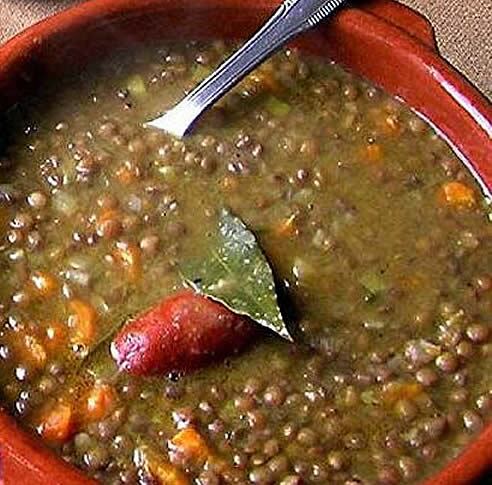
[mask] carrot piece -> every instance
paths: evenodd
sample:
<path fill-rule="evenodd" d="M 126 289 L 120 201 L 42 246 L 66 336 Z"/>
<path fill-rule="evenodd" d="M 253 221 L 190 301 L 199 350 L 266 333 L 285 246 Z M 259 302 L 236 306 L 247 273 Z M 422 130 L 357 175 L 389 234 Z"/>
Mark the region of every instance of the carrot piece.
<path fill-rule="evenodd" d="M 151 469 L 151 473 L 157 480 L 160 485 L 188 485 L 189 483 L 187 478 L 181 470 L 175 466 L 169 463 L 163 462 L 157 462 Z"/>
<path fill-rule="evenodd" d="M 116 209 L 105 209 L 101 211 L 97 217 L 97 223 L 100 224 L 106 222 L 106 221 L 119 218 L 120 214 L 120 212 Z"/>
<path fill-rule="evenodd" d="M 31 335 L 25 335 L 23 344 L 23 356 L 26 360 L 30 362 L 37 368 L 43 368 L 46 362 L 47 358 L 46 351 L 44 347 L 35 336 Z"/>
<path fill-rule="evenodd" d="M 87 345 L 93 342 L 96 331 L 97 312 L 90 304 L 78 299 L 74 299 L 69 302 L 69 308 L 71 312 L 69 319 L 69 325 L 74 328 L 74 332 L 73 341 Z"/>
<path fill-rule="evenodd" d="M 125 185 L 127 185 L 131 183 L 133 179 L 133 175 L 131 171 L 126 167 L 125 168 L 124 166 L 119 168 L 116 172 L 116 176 L 119 181 L 120 182 Z"/>
<path fill-rule="evenodd" d="M 400 121 L 397 115 L 391 114 L 379 113 L 379 116 L 376 118 L 375 123 L 378 130 L 384 135 L 393 136 L 401 134 L 403 130 L 403 126 Z"/>
<path fill-rule="evenodd" d="M 113 252 L 113 255 L 117 263 L 126 270 L 130 280 L 135 281 L 140 277 L 142 268 L 141 265 L 141 254 L 139 249 L 136 245 L 129 243 L 118 242 Z"/>
<path fill-rule="evenodd" d="M 58 283 L 55 277 L 49 273 L 40 271 L 36 271 L 31 275 L 30 280 L 32 288 L 37 296 L 45 298 L 52 296 L 58 288 Z"/>
<path fill-rule="evenodd" d="M 127 185 L 131 183 L 140 176 L 140 169 L 135 165 L 130 162 L 126 162 L 120 167 L 116 171 L 115 175 L 119 182 L 123 184 L 123 185 Z"/>
<path fill-rule="evenodd" d="M 170 463 L 165 459 L 153 448 L 147 445 L 141 445 L 135 450 L 136 462 L 139 466 L 143 467 L 160 485 L 189 485 L 189 480 L 180 469 Z"/>
<path fill-rule="evenodd" d="M 380 145 L 375 143 L 371 143 L 371 144 L 366 145 L 364 152 L 364 158 L 368 161 L 373 162 L 377 162 L 381 161 L 382 157 L 382 149 Z"/>
<path fill-rule="evenodd" d="M 284 237 L 293 236 L 297 235 L 299 232 L 295 222 L 297 217 L 297 214 L 293 214 L 287 218 L 283 220 L 277 225 L 274 228 L 274 233 L 278 236 Z"/>
<path fill-rule="evenodd" d="M 473 208 L 476 204 L 476 200 L 474 192 L 472 188 L 462 182 L 452 181 L 453 182 L 448 182 L 442 185 L 438 194 L 438 199 L 442 204 L 458 208 Z"/>
<path fill-rule="evenodd" d="M 46 348 L 49 352 L 53 352 L 58 350 L 62 348 L 66 342 L 67 337 L 66 326 L 59 322 L 55 321 L 49 323 L 45 329 L 45 333 L 44 342 Z"/>
<path fill-rule="evenodd" d="M 385 132 L 388 134 L 399 134 L 401 131 L 402 126 L 397 116 L 395 115 L 388 115 L 384 120 Z"/>
<path fill-rule="evenodd" d="M 38 433 L 45 439 L 52 442 L 63 442 L 67 440 L 74 431 L 73 409 L 70 405 L 62 402 L 58 402 L 54 406 L 47 409 L 42 416 L 37 428 Z"/>
<path fill-rule="evenodd" d="M 382 394 L 382 398 L 384 403 L 389 404 L 393 404 L 398 401 L 404 399 L 412 399 L 416 397 L 423 392 L 423 388 L 421 384 L 414 382 L 391 382 L 383 387 Z"/>
<path fill-rule="evenodd" d="M 108 415 L 108 414 L 114 406 L 116 398 L 115 390 L 110 385 L 100 384 L 95 384 L 89 391 L 86 396 L 84 404 L 84 418 L 90 421 L 96 421 L 101 419 Z"/>
<path fill-rule="evenodd" d="M 377 131 L 382 134 L 391 136 L 402 134 L 404 127 L 398 115 L 398 114 L 389 112 L 386 110 L 378 108 L 371 108 L 368 112 L 367 116 L 370 121 L 374 124 Z"/>
<path fill-rule="evenodd" d="M 24 334 L 19 340 L 15 340 L 14 343 L 15 350 L 23 360 L 30 364 L 35 369 L 42 369 L 45 365 L 47 360 L 47 356 L 45 348 L 37 336 L 30 334 Z"/>
<path fill-rule="evenodd" d="M 196 463 L 203 463 L 210 457 L 211 453 L 203 437 L 192 427 L 187 427 L 176 434 L 170 441 L 170 448 L 178 451 L 184 454 L 187 458 L 191 459 Z"/>

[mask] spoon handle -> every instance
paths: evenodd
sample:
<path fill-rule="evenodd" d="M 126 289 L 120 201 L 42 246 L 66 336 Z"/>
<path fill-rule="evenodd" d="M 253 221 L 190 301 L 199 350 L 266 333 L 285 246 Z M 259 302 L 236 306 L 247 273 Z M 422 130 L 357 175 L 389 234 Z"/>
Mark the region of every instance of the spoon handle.
<path fill-rule="evenodd" d="M 184 135 L 199 115 L 219 99 L 241 80 L 275 51 L 293 37 L 313 27 L 343 4 L 347 0 L 285 0 L 263 26 L 246 42 L 172 109 L 165 114 L 151 121 L 147 125 L 165 130 L 174 135 L 180 137 Z"/>

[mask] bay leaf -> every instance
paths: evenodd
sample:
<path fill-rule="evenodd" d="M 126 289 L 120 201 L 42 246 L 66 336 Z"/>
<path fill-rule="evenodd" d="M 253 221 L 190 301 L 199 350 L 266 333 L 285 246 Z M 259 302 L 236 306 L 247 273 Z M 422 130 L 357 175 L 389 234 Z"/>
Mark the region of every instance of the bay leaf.
<path fill-rule="evenodd" d="M 216 234 L 211 239 L 210 245 L 206 254 L 198 260 L 186 262 L 180 266 L 181 273 L 185 283 L 196 291 L 221 303 L 234 312 L 248 317 L 286 339 L 292 342 L 292 338 L 284 321 L 278 302 L 272 269 L 254 234 L 241 219 L 233 214 L 227 209 L 222 209 L 220 215 Z"/>

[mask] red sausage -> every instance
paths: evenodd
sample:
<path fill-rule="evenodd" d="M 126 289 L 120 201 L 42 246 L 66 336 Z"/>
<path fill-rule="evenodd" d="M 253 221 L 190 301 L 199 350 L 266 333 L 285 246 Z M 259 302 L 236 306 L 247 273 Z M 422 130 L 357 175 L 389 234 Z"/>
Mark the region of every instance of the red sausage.
<path fill-rule="evenodd" d="M 164 299 L 159 304 L 126 325 L 122 329 L 113 341 L 111 347 L 111 353 L 120 369 L 135 375 L 149 375 L 165 373 L 172 371 L 184 372 L 196 369 L 217 358 L 232 354 L 245 348 L 257 332 L 257 325 L 248 318 L 235 314 L 224 306 L 196 293 L 186 290 Z"/>

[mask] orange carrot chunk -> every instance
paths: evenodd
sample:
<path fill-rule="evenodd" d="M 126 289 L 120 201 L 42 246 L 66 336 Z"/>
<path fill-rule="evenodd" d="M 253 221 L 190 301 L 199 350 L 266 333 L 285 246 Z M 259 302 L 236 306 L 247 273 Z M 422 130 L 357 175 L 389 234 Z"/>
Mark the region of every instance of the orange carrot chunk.
<path fill-rule="evenodd" d="M 130 162 L 125 162 L 122 166 L 117 169 L 115 175 L 118 181 L 123 185 L 127 185 L 131 183 L 140 176 L 140 169 L 135 165 Z"/>
<path fill-rule="evenodd" d="M 116 263 L 126 270 L 128 276 L 131 281 L 137 280 L 141 274 L 142 269 L 141 258 L 141 254 L 139 248 L 133 244 L 130 243 L 118 242 L 113 252 Z"/>
<path fill-rule="evenodd" d="M 46 326 L 45 331 L 44 344 L 48 352 L 54 352 L 59 350 L 66 344 L 67 338 L 67 330 L 65 325 L 57 321 L 53 321 Z"/>
<path fill-rule="evenodd" d="M 156 480 L 159 485 L 189 485 L 189 480 L 181 470 L 167 461 L 156 449 L 144 443 L 135 450 L 134 459 L 137 465 L 143 468 Z"/>
<path fill-rule="evenodd" d="M 102 223 L 112 219 L 118 218 L 120 217 L 120 213 L 117 209 L 111 208 L 109 209 L 105 209 L 101 211 L 97 217 L 97 223 Z"/>
<path fill-rule="evenodd" d="M 31 284 L 35 294 L 40 297 L 49 297 L 53 295 L 58 288 L 58 283 L 55 277 L 49 273 L 40 271 L 37 271 L 32 274 L 30 278 Z"/>
<path fill-rule="evenodd" d="M 400 133 L 401 129 L 401 124 L 397 116 L 395 115 L 389 115 L 385 118 L 384 122 L 386 127 L 386 133 L 391 134 L 396 134 Z"/>
<path fill-rule="evenodd" d="M 296 236 L 299 232 L 296 224 L 297 214 L 293 214 L 287 218 L 280 221 L 274 228 L 274 232 L 277 236 L 281 237 L 285 237 Z"/>
<path fill-rule="evenodd" d="M 73 413 L 72 408 L 68 403 L 58 402 L 44 413 L 37 428 L 42 437 L 48 441 L 61 443 L 67 440 L 74 431 Z"/>
<path fill-rule="evenodd" d="M 454 181 L 443 184 L 438 195 L 440 202 L 446 205 L 458 208 L 473 208 L 476 204 L 476 200 L 474 192 L 472 188 L 461 182 Z"/>
<path fill-rule="evenodd" d="M 13 342 L 16 354 L 24 361 L 37 370 L 44 368 L 47 360 L 47 355 L 46 350 L 43 344 L 37 336 L 32 334 L 25 334 Z"/>
<path fill-rule="evenodd" d="M 27 361 L 31 363 L 37 368 L 43 368 L 46 362 L 47 356 L 46 351 L 44 347 L 39 340 L 35 336 L 31 335 L 25 335 L 24 340 L 24 349 L 23 356 Z"/>
<path fill-rule="evenodd" d="M 71 312 L 69 319 L 69 325 L 74 329 L 73 342 L 89 345 L 93 341 L 96 331 L 96 326 L 97 314 L 95 309 L 90 304 L 78 299 L 74 299 L 69 302 L 69 308 Z"/>
<path fill-rule="evenodd" d="M 211 453 L 203 437 L 192 427 L 187 427 L 176 434 L 170 441 L 170 448 L 184 454 L 186 458 L 196 463 L 203 463 L 210 457 Z"/>
<path fill-rule="evenodd" d="M 96 421 L 101 419 L 108 415 L 113 408 L 115 403 L 116 397 L 114 390 L 111 386 L 102 384 L 95 384 L 89 391 L 85 399 L 84 406 L 85 406 L 84 413 L 84 417 L 89 421 Z"/>
<path fill-rule="evenodd" d="M 365 153 L 365 159 L 371 162 L 377 162 L 381 160 L 382 158 L 382 150 L 380 145 L 375 143 L 371 143 L 366 146 Z"/>
<path fill-rule="evenodd" d="M 175 466 L 169 463 L 164 462 L 155 463 L 151 469 L 151 473 L 154 478 L 158 481 L 159 485 L 188 485 L 189 481 L 181 470 Z"/>

